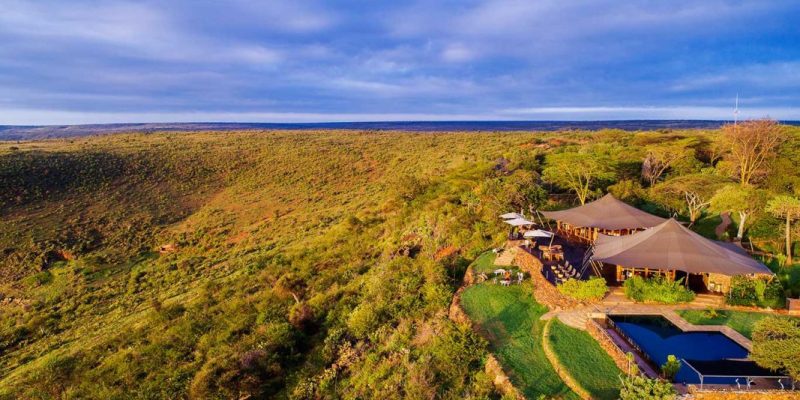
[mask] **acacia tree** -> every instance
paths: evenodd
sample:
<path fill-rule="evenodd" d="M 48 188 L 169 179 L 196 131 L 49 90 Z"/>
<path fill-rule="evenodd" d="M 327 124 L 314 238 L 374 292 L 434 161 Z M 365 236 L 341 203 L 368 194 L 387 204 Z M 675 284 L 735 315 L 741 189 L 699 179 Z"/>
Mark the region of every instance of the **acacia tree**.
<path fill-rule="evenodd" d="M 746 224 L 752 220 L 751 216 L 763 205 L 764 199 L 764 191 L 747 186 L 727 185 L 717 191 L 711 200 L 711 206 L 715 209 L 721 212 L 728 211 L 733 211 L 738 213 L 739 219 L 737 239 L 742 240 Z"/>
<path fill-rule="evenodd" d="M 767 211 L 779 218 L 785 218 L 785 238 L 786 254 L 787 258 L 786 262 L 790 264 L 792 263 L 792 252 L 791 229 L 791 225 L 792 221 L 800 217 L 800 199 L 786 195 L 779 195 L 770 200 L 767 204 Z"/>
<path fill-rule="evenodd" d="M 774 120 L 765 119 L 748 121 L 737 124 L 730 124 L 723 126 L 722 133 L 724 141 L 729 150 L 725 158 L 732 163 L 735 176 L 742 186 L 752 184 L 757 176 L 765 174 L 767 165 L 775 156 L 777 149 L 784 140 L 783 128 Z"/>
<path fill-rule="evenodd" d="M 760 366 L 776 371 L 784 371 L 795 381 L 800 380 L 800 321 L 794 319 L 775 317 L 768 317 L 756 323 L 753 332 L 753 345 L 750 357 Z"/>
<path fill-rule="evenodd" d="M 663 197 L 662 201 L 667 207 L 677 209 L 685 209 L 692 226 L 702 215 L 702 214 L 711 203 L 710 199 L 716 189 L 722 185 L 721 178 L 717 176 L 708 174 L 694 174 L 677 177 L 659 184 L 654 187 L 652 193 L 659 197 Z"/>
<path fill-rule="evenodd" d="M 677 162 L 688 157 L 694 157 L 694 150 L 686 146 L 685 141 L 681 141 L 672 143 L 655 145 L 647 148 L 647 154 L 642 164 L 642 178 L 648 182 L 650 186 L 655 185 L 664 173 Z"/>
<path fill-rule="evenodd" d="M 604 181 L 611 181 L 617 176 L 609 158 L 595 153 L 562 152 L 547 156 L 547 165 L 542 176 L 545 181 L 567 188 L 576 194 L 581 204 L 584 204 L 598 184 Z"/>

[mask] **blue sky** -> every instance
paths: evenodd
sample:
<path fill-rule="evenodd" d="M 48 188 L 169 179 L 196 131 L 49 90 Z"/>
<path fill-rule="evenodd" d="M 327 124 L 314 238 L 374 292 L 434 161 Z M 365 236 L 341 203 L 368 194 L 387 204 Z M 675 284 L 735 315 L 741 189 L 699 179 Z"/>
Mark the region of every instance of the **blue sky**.
<path fill-rule="evenodd" d="M 731 119 L 734 98 L 739 92 L 742 117 L 800 118 L 800 3 L 789 1 L 322 1 L 307 0 L 283 1 L 35 1 L 0 0 L 0 124 L 60 124 L 126 122 L 232 121 L 269 122 L 404 120 L 574 120 L 660 118 L 691 119 Z"/>

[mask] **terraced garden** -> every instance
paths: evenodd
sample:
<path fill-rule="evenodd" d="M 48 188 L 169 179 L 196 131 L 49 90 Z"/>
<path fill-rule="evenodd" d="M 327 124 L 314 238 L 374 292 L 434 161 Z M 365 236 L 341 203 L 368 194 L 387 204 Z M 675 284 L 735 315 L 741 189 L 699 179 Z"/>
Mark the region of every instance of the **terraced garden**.
<path fill-rule="evenodd" d="M 542 332 L 545 322 L 539 319 L 548 309 L 534 300 L 530 283 L 506 287 L 490 284 L 479 284 L 470 287 L 462 293 L 462 306 L 473 321 L 477 323 L 482 335 L 489 340 L 491 349 L 497 357 L 514 384 L 518 388 L 529 398 L 538 398 L 539 396 L 556 397 L 568 399 L 579 398 L 561 380 L 549 363 L 542 348 Z"/>
<path fill-rule="evenodd" d="M 620 383 L 618 376 L 622 373 L 613 361 L 594 339 L 586 332 L 570 327 L 556 319 L 554 319 L 550 328 L 550 333 L 546 339 L 549 343 L 559 361 L 579 385 L 595 399 L 618 399 Z"/>

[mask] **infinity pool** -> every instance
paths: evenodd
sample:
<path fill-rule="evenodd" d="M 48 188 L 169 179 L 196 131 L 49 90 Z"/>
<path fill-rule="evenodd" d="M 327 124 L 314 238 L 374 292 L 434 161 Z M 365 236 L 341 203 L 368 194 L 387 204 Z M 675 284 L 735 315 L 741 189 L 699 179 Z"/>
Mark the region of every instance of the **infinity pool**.
<path fill-rule="evenodd" d="M 715 361 L 719 360 L 721 365 L 727 359 L 742 359 L 748 357 L 748 350 L 738 344 L 720 332 L 684 332 L 662 316 L 609 316 L 614 325 L 625 336 L 659 367 L 666 362 L 668 354 L 674 355 L 679 359 L 702 361 Z M 699 383 L 700 379 L 696 372 L 683 363 L 676 377 L 674 382 Z M 734 378 L 705 378 L 705 383 L 734 384 Z"/>

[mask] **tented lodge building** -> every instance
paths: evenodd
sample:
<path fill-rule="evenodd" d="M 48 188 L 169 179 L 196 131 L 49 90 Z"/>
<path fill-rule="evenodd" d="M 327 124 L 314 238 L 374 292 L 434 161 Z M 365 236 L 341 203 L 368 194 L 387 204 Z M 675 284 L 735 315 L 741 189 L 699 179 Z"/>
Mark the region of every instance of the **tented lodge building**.
<path fill-rule="evenodd" d="M 749 256 L 745 250 L 731 243 L 720 242 L 708 239 L 694 232 L 674 219 L 666 219 L 652 215 L 629 205 L 609 194 L 597 200 L 578 207 L 561 211 L 544 211 L 540 213 L 547 218 L 556 221 L 558 233 L 569 239 L 581 241 L 590 245 L 586 259 L 590 261 L 596 274 L 601 275 L 612 285 L 618 284 L 635 275 L 647 277 L 662 275 L 675 279 L 684 278 L 688 286 L 697 291 L 727 292 L 730 287 L 730 277 L 738 275 L 773 275 L 765 265 Z"/>

